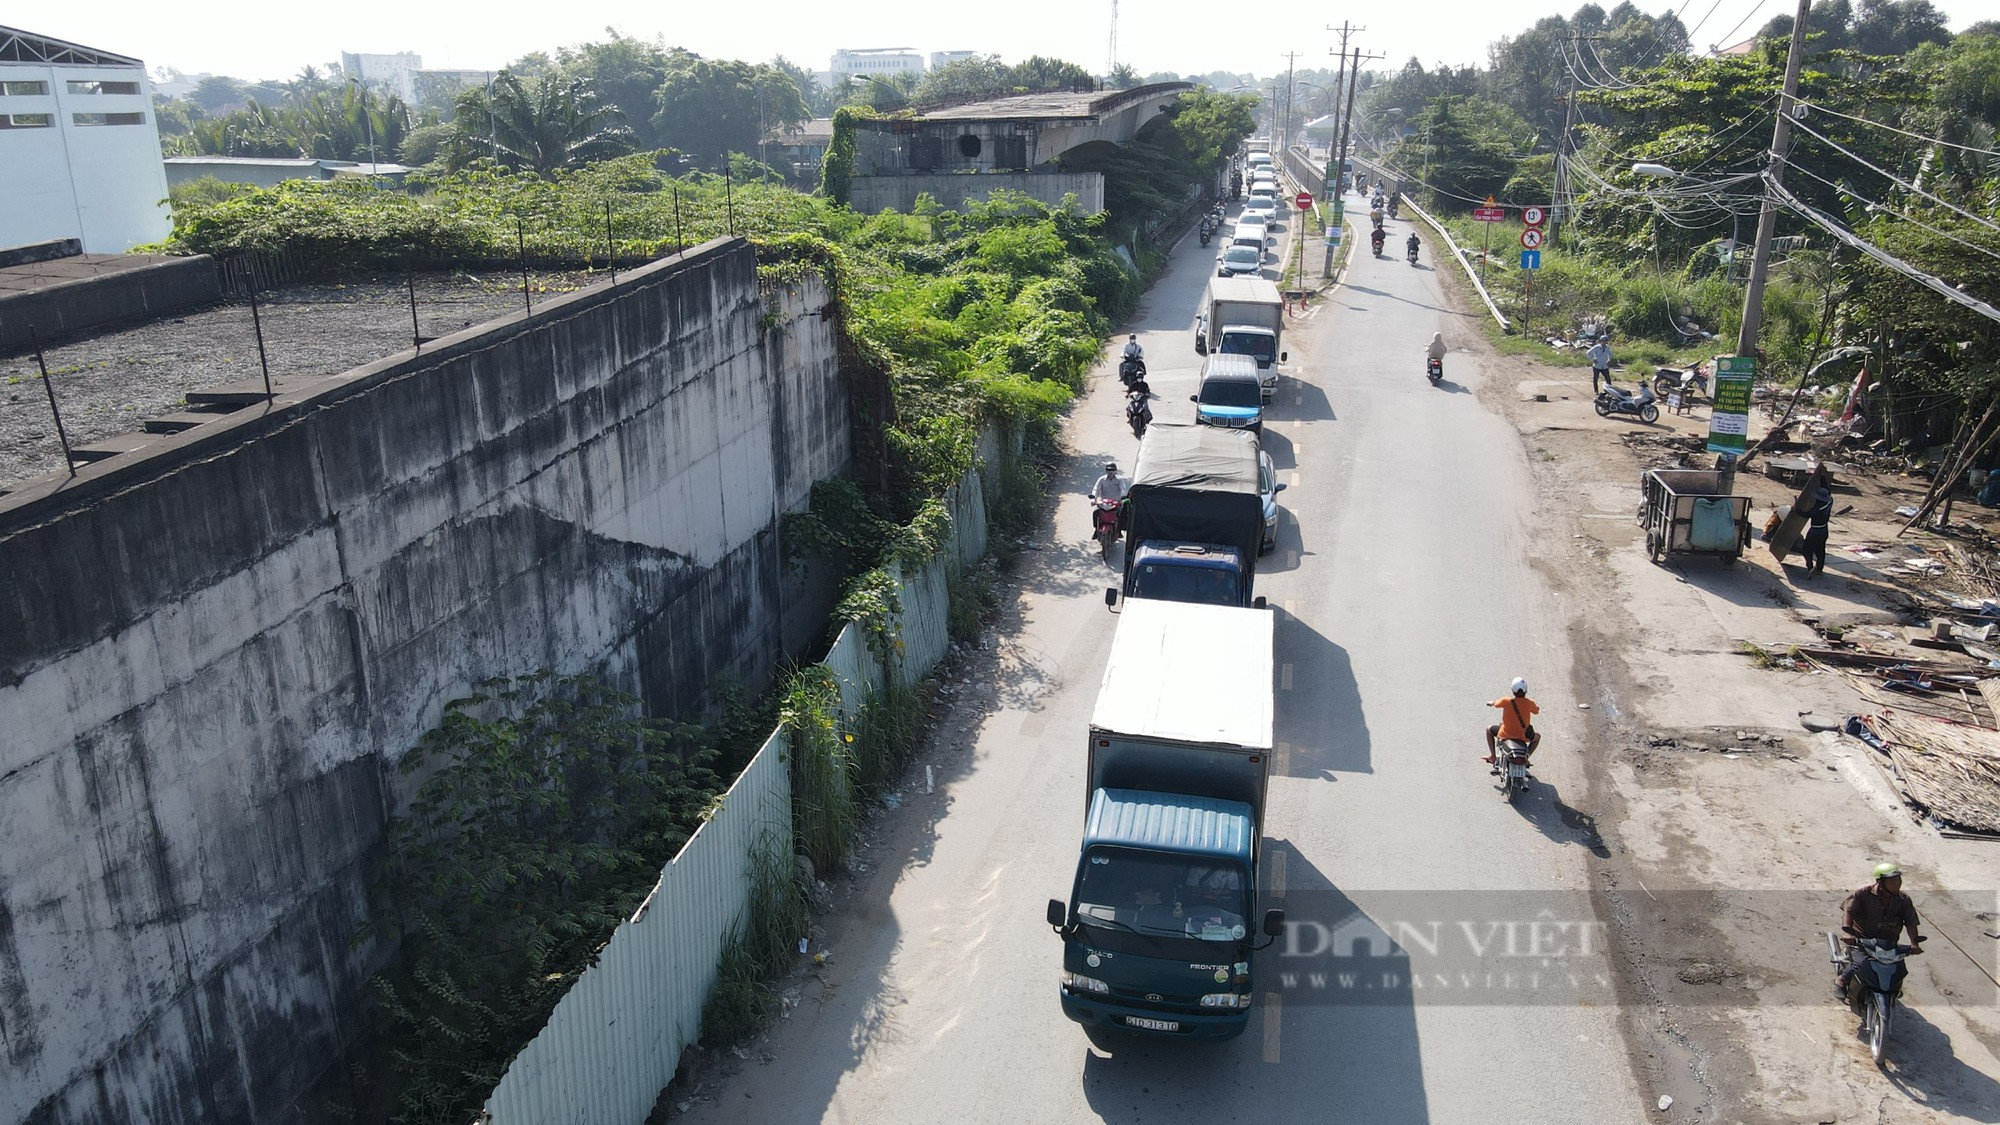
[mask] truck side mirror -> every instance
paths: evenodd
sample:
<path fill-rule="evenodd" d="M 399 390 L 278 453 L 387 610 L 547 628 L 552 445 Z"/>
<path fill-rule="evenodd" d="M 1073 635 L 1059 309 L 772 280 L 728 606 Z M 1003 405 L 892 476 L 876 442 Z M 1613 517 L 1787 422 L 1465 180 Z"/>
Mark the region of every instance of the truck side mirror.
<path fill-rule="evenodd" d="M 1115 587 L 1110 587 L 1105 589 L 1104 602 L 1109 607 L 1115 607 L 1119 597 L 1119 590 Z"/>
<path fill-rule="evenodd" d="M 1286 483 L 1282 482 L 1277 482 L 1273 488 L 1273 493 L 1284 491 L 1288 487 Z"/>
<path fill-rule="evenodd" d="M 1288 362 L 1288 352 L 1281 352 L 1279 356 L 1280 362 Z"/>
<path fill-rule="evenodd" d="M 1047 904 L 1046 917 L 1049 925 L 1058 931 L 1064 930 L 1067 922 L 1067 910 L 1066 905 L 1062 900 L 1051 898 Z M 1268 915 L 1266 921 L 1268 927 L 1269 921 Z"/>
<path fill-rule="evenodd" d="M 1195 337 L 1195 349 L 1198 355 L 1204 355 L 1208 354 L 1207 346 L 1204 338 L 1198 331 Z"/>
<path fill-rule="evenodd" d="M 1189 395 L 1189 402 L 1199 402 L 1198 395 Z"/>
<path fill-rule="evenodd" d="M 1266 911 L 1263 917 L 1261 929 L 1264 935 L 1274 938 L 1283 935 L 1285 926 L 1285 912 L 1281 909 L 1272 909 Z M 1061 905 L 1052 900 L 1052 907 Z"/>
<path fill-rule="evenodd" d="M 1253 608 L 1259 609 L 1263 609 L 1267 608 L 1267 597 L 1260 595 L 1253 598 Z"/>

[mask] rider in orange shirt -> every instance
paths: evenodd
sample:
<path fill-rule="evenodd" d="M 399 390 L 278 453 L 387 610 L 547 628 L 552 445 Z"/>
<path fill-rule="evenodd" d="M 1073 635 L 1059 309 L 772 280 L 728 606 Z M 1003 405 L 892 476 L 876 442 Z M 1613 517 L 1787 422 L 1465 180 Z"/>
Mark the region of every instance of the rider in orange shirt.
<path fill-rule="evenodd" d="M 1540 734 L 1532 726 L 1532 717 L 1539 713 L 1539 706 L 1527 695 L 1528 687 L 1525 679 L 1518 677 L 1512 680 L 1510 697 L 1492 701 L 1488 706 L 1501 709 L 1502 721 L 1486 729 L 1488 752 L 1484 760 L 1490 764 L 1494 762 L 1497 751 L 1496 738 L 1527 743 L 1529 760 L 1540 742 Z"/>

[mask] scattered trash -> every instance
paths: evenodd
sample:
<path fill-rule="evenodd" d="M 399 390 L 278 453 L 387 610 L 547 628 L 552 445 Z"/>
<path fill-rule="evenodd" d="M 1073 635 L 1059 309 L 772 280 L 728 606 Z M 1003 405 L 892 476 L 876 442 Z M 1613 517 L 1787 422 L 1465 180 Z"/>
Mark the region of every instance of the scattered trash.
<path fill-rule="evenodd" d="M 1894 514 L 1906 518 L 1914 518 L 1919 514 L 1918 509 L 1912 506 L 1901 506 L 1894 509 Z"/>
<path fill-rule="evenodd" d="M 808 952 L 809 942 L 808 938 L 803 936 L 798 940 L 797 947 L 797 952 L 802 955 Z"/>
<path fill-rule="evenodd" d="M 926 764 L 925 769 L 925 790 L 926 794 L 933 794 L 935 789 L 933 765 Z"/>
<path fill-rule="evenodd" d="M 894 809 L 900 808 L 902 801 L 901 793 L 892 791 L 882 794 L 881 802 L 885 808 Z"/>
<path fill-rule="evenodd" d="M 1577 708 L 1585 710 L 1590 709 L 1590 705 L 1586 703 L 1578 703 Z"/>
<path fill-rule="evenodd" d="M 1663 1112 L 1669 1109 L 1673 1103 L 1673 1098 L 1668 1095 L 1661 1095 L 1658 1100 L 1657 1105 L 1658 1109 Z"/>

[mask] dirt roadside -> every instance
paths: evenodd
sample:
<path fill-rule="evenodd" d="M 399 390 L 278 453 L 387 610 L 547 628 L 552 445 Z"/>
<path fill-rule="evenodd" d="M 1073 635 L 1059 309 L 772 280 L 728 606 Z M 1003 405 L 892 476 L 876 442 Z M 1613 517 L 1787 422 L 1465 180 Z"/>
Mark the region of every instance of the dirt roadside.
<path fill-rule="evenodd" d="M 1495 354 L 1469 319 L 1452 344 L 1480 355 L 1489 376 L 1484 398 L 1519 429 L 1542 486 L 1546 572 L 1570 606 L 1574 694 L 1591 708 L 1562 724 L 1574 744 L 1558 750 L 1588 755 L 1588 807 L 1610 851 L 1597 870 L 1597 902 L 1618 941 L 1629 1045 L 1643 1088 L 1674 1099 L 1655 1119 L 1679 1122 L 2000 1121 L 2000 986 L 1993 982 L 2000 841 L 1948 839 L 1917 818 L 1895 793 L 1878 756 L 1850 737 L 1804 730 L 1800 712 L 1828 721 L 1878 709 L 1836 674 L 1761 669 L 1741 652 L 1744 641 L 1769 647 L 1820 642 L 1815 625 L 1839 624 L 1900 641 L 1907 602 L 1884 568 L 1941 543 L 1935 536 L 1897 536 L 1896 507 L 1920 502 L 1926 481 L 1891 475 L 1856 477 L 1840 488 L 1827 573 L 1807 580 L 1798 566 L 1778 567 L 1760 541 L 1734 566 L 1696 557 L 1651 564 L 1635 515 L 1643 470 L 1672 464 L 1672 449 L 1650 438 L 1706 434 L 1707 407 L 1648 426 L 1594 415 L 1587 368 L 1556 367 Z M 1838 923 L 1838 903 L 1883 858 L 1899 861 L 1933 941 L 1916 962 L 1886 1063 L 1879 1071 L 1857 1039 L 1855 1022 L 1831 994 L 1824 933 Z M 1737 492 L 1752 495 L 1754 525 L 1796 492 L 1752 469 L 1738 478 Z M 1961 502 L 1953 519 L 1994 530 L 1994 514 Z M 1479 308 L 1474 294 L 1458 292 L 1458 308 Z"/>

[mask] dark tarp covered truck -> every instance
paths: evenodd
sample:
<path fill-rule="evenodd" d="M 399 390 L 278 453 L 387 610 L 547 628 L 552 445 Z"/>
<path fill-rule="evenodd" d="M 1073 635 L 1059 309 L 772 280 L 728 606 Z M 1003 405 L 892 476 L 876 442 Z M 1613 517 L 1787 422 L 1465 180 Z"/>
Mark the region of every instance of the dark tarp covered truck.
<path fill-rule="evenodd" d="M 1107 590 L 1106 603 L 1115 605 L 1120 596 L 1244 607 L 1259 604 L 1252 594 L 1255 564 L 1263 536 L 1263 504 L 1259 489 L 1258 440 L 1248 432 L 1208 426 L 1156 423 L 1146 429 L 1128 491 L 1130 506 L 1122 589 Z"/>

